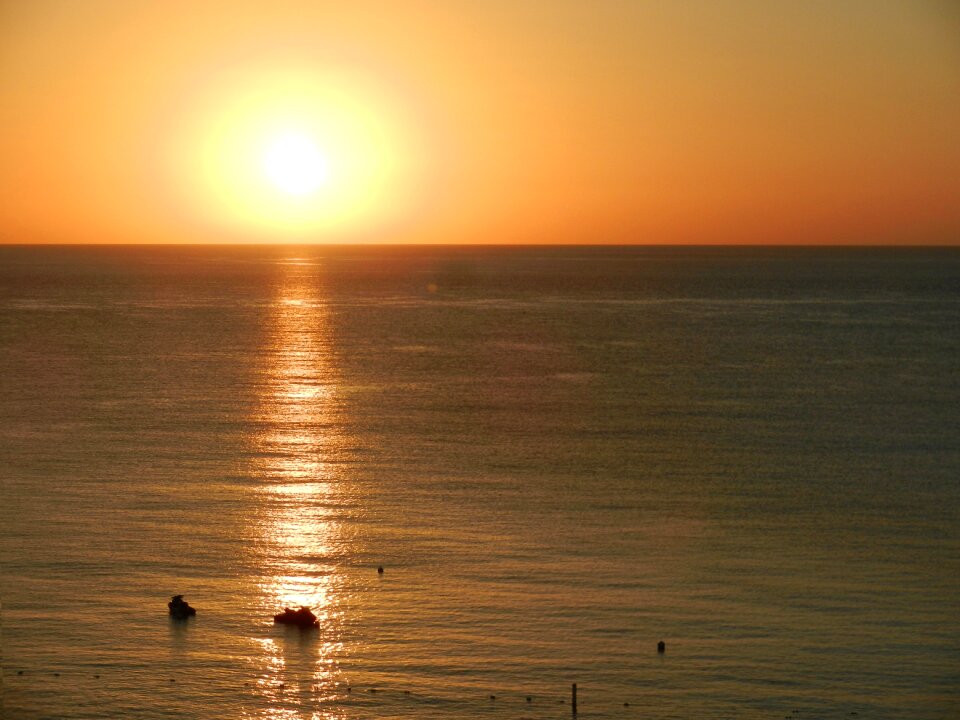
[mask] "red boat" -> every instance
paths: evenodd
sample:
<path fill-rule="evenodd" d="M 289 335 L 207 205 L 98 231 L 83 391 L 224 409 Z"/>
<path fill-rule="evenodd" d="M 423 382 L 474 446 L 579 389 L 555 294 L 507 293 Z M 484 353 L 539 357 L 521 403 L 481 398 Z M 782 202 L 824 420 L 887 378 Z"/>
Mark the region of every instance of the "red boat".
<path fill-rule="evenodd" d="M 169 614 L 175 619 L 185 619 L 196 614 L 196 610 L 192 607 L 184 600 L 182 595 L 175 595 L 168 604 Z"/>
<path fill-rule="evenodd" d="M 293 610 L 289 608 L 285 608 L 283 612 L 274 616 L 274 623 L 294 625 L 302 629 L 319 628 L 319 621 L 309 607 L 303 606 L 297 610 Z"/>

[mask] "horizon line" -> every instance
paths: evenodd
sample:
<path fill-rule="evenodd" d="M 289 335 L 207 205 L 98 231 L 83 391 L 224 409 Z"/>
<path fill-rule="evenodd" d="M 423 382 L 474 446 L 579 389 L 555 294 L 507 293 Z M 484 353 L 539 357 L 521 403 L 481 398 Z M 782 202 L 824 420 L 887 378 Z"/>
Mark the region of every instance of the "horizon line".
<path fill-rule="evenodd" d="M 416 242 L 281 242 L 261 241 L 199 242 L 6 242 L 0 241 L 0 248 L 59 247 L 95 247 L 99 248 L 114 247 L 266 247 L 289 248 L 295 247 L 380 248 L 427 248 L 431 247 L 444 248 L 509 248 L 558 248 L 562 247 L 581 248 L 742 248 L 809 248 L 864 249 L 877 248 L 900 249 L 960 249 L 960 239 L 955 243 L 896 243 L 882 242 L 860 243 L 733 243 L 583 243 L 571 242 L 544 243 L 524 242 L 460 243 Z"/>

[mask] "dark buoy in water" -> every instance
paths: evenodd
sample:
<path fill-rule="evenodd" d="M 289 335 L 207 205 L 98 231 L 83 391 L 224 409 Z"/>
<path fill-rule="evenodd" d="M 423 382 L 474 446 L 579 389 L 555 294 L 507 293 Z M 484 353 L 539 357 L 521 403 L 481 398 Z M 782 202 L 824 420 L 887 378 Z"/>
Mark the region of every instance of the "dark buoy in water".
<path fill-rule="evenodd" d="M 659 641 L 657 645 L 657 650 L 659 654 L 664 654 L 665 652 L 665 642 L 663 641 Z"/>
<path fill-rule="evenodd" d="M 378 566 L 377 570 L 378 574 L 382 575 L 384 573 L 384 569 L 382 566 Z"/>
<path fill-rule="evenodd" d="M 526 696 L 526 701 L 527 703 L 531 703 L 532 701 L 532 697 L 530 696 Z"/>
<path fill-rule="evenodd" d="M 492 701 L 496 699 L 496 696 L 494 695 L 490 695 L 489 698 Z"/>

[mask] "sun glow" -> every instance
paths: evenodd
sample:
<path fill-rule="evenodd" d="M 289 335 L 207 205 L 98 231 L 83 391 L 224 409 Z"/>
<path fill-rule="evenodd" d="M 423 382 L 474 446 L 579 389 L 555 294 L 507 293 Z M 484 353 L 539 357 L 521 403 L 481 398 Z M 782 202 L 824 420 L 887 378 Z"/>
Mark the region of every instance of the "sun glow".
<path fill-rule="evenodd" d="M 400 131 L 399 111 L 390 107 L 389 94 L 360 77 L 279 69 L 235 76 L 231 81 L 218 77 L 217 92 L 200 98 L 202 123 L 195 127 L 189 146 L 185 148 L 185 175 L 195 179 L 187 189 L 193 202 L 212 223 L 241 233 L 290 239 L 324 240 L 386 226 L 408 202 L 409 139 Z"/>

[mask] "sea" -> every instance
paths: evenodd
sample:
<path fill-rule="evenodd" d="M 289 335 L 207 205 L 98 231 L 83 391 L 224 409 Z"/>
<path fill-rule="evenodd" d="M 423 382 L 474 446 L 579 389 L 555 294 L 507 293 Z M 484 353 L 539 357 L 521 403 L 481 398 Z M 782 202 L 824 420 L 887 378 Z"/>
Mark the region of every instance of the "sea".
<path fill-rule="evenodd" d="M 289 720 L 478 718 L 943 720 L 960 717 L 960 249 L 800 247 L 215 246 L 0 246 L 0 694 L 3 720 L 96 718 Z M 274 613 L 301 606 L 313 608 L 321 627 L 308 631 L 273 623 Z M 171 620 L 166 603 L 179 593 L 198 611 L 187 621 Z"/>

